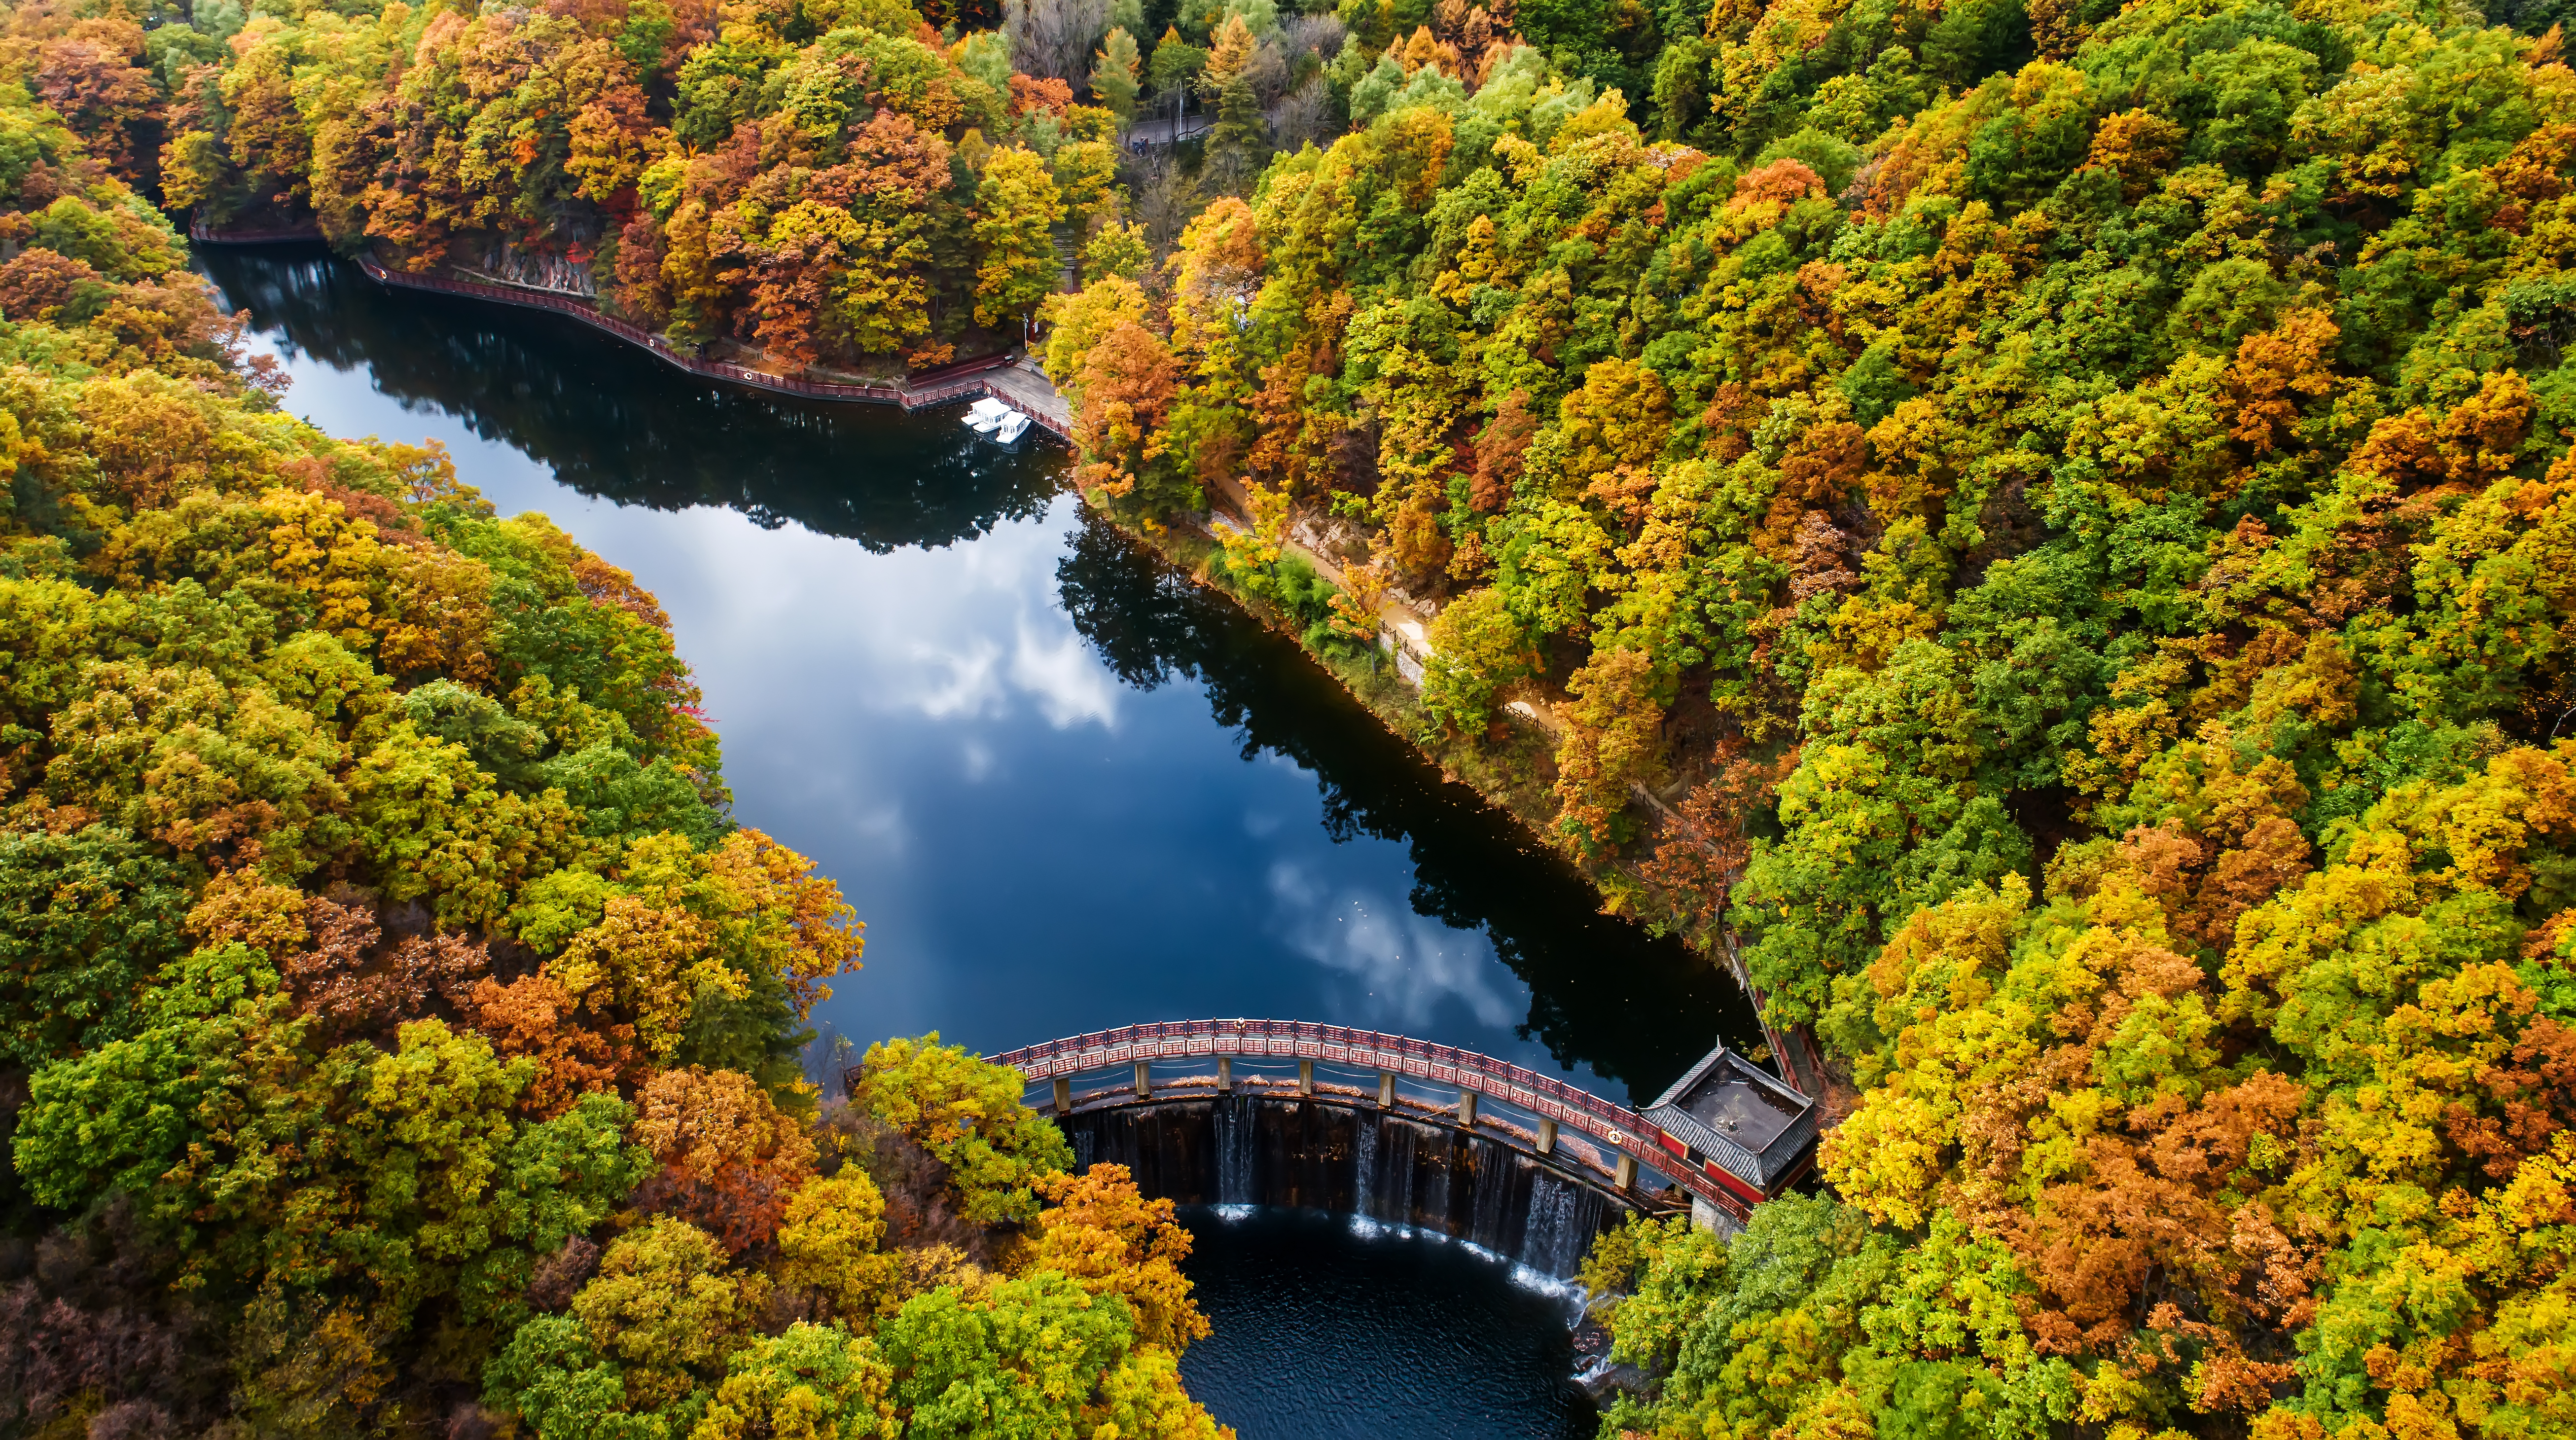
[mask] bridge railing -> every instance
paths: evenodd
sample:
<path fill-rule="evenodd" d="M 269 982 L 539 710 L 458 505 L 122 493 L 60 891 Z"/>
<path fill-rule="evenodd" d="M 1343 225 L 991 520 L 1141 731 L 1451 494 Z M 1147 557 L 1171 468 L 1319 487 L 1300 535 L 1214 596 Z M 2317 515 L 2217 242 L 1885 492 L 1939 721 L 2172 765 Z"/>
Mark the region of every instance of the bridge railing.
<path fill-rule="evenodd" d="M 1749 1213 L 1747 1197 L 1710 1177 L 1668 1162 L 1663 1132 L 1634 1111 L 1566 1082 L 1478 1052 L 1386 1032 L 1309 1022 L 1230 1019 L 1145 1023 L 1058 1039 L 989 1057 L 992 1063 L 1018 1068 L 1032 1085 L 1114 1067 L 1181 1062 L 1212 1071 L 1220 1057 L 1250 1063 L 1307 1061 L 1350 1070 L 1381 1073 L 1475 1093 L 1511 1109 L 1574 1131 L 1740 1219 Z M 1338 1098 L 1349 1104 L 1358 1091 Z"/>

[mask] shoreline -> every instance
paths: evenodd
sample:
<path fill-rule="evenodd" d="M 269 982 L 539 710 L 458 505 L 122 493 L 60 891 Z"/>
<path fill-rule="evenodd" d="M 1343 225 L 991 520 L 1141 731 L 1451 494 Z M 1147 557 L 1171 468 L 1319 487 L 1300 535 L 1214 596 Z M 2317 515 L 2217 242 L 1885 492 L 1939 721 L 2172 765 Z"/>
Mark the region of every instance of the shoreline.
<path fill-rule="evenodd" d="M 1027 372 L 1023 360 L 1007 350 L 883 384 L 810 380 L 684 354 L 655 333 L 604 312 L 583 297 L 527 286 L 406 273 L 388 268 L 371 255 L 361 255 L 353 263 L 379 285 L 543 311 L 565 316 L 642 350 L 695 377 L 799 398 L 847 403 L 891 404 L 909 413 L 978 398 L 999 399 L 1028 415 L 1035 428 L 1064 444 L 1072 444 L 1070 410 L 1049 381 Z M 319 230 L 311 225 L 220 231 L 193 223 L 188 232 L 190 243 L 235 246 L 324 242 Z"/>
<path fill-rule="evenodd" d="M 1636 861 L 1621 858 L 1596 866 L 1566 855 L 1547 828 L 1557 813 L 1553 795 L 1553 731 L 1536 707 L 1527 716 L 1505 709 L 1508 740 L 1491 750 L 1470 740 L 1430 735 L 1417 684 L 1404 676 L 1395 658 L 1404 655 L 1404 640 L 1383 626 L 1369 664 L 1315 650 L 1274 606 L 1227 585 L 1211 563 L 1221 544 L 1210 519 L 1145 533 L 1084 500 L 1083 505 L 1131 540 L 1153 551 L 1198 585 L 1215 591 L 1263 626 L 1285 636 L 1396 738 L 1448 781 L 1472 790 L 1485 805 L 1507 817 L 1539 847 L 1566 862 L 1603 902 L 1599 911 L 1653 931 L 1635 912 L 1614 908 L 1617 892 L 1603 879 L 1605 870 L 1634 885 Z M 1764 997 L 1732 955 L 1682 942 L 1687 950 L 1733 984 L 1748 1005 L 1771 1053 L 1766 1061 L 1787 1084 L 1819 1101 L 1821 1123 L 1836 1126 L 1855 1097 L 1833 1077 L 1814 1038 L 1802 1027 L 1781 1031 L 1764 1014 Z"/>
<path fill-rule="evenodd" d="M 1514 823 L 1533 844 L 1566 860 L 1602 903 L 1600 909 L 1642 926 L 1646 922 L 1613 906 L 1621 891 L 1634 887 L 1633 861 L 1589 865 L 1564 855 L 1548 830 L 1557 810 L 1552 792 L 1553 734 L 1546 715 L 1505 710 L 1508 739 L 1491 746 L 1429 733 L 1416 679 L 1404 672 L 1409 646 L 1384 615 L 1368 662 L 1318 651 L 1270 605 L 1225 583 L 1211 563 L 1220 546 L 1214 516 L 1145 531 L 1083 502 L 1129 540 L 1145 546 L 1200 586 L 1213 589 L 1263 627 L 1285 635 L 1357 704 L 1418 757 Z M 928 374 L 932 384 L 854 385 L 800 380 L 681 354 L 663 339 L 566 294 L 518 286 L 403 274 L 365 255 L 355 262 L 378 285 L 560 314 L 635 346 L 699 379 L 809 399 L 894 405 L 910 414 L 985 395 L 1017 405 L 1043 431 L 1070 447 L 1069 408 L 1045 378 L 1025 375 L 1009 354 L 984 357 Z M 1824 1096 L 1812 1043 L 1778 1033 L 1762 1016 L 1761 996 L 1722 954 L 1689 946 L 1712 970 L 1729 978 L 1751 1006 L 1772 1051 L 1771 1063 L 1792 1083 Z M 281 243 L 319 238 L 315 234 L 204 236 L 217 244 Z M 1808 1066 L 1793 1065 L 1788 1057 L 1792 1044 L 1812 1059 Z M 1605 871 L 1619 874 L 1627 885 L 1606 881 Z M 1021 384 L 998 385 L 995 371 Z"/>
<path fill-rule="evenodd" d="M 389 269 L 371 256 L 361 256 L 354 263 L 378 285 L 479 300 L 563 315 L 641 349 L 695 377 L 807 399 L 894 405 L 907 412 L 936 408 L 981 396 L 1016 404 L 1040 430 L 1067 444 L 1071 441 L 1069 414 L 1057 414 L 1063 403 L 1050 384 L 1041 397 L 1028 382 L 1014 387 L 985 378 L 991 371 L 1016 370 L 1019 362 L 1008 353 L 985 356 L 891 384 L 856 384 L 805 380 L 729 363 L 688 356 L 644 328 L 606 314 L 575 296 L 527 287 L 408 274 Z"/>

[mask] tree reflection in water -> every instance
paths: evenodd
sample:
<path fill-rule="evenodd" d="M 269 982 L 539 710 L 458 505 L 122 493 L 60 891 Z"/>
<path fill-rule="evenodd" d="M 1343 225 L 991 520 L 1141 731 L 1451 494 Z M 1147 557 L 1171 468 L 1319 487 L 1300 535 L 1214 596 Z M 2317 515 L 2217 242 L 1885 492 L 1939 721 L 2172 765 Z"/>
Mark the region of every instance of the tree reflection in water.
<path fill-rule="evenodd" d="M 1327 830 L 1339 841 L 1363 835 L 1407 844 L 1414 867 L 1413 910 L 1459 929 L 1484 931 L 1499 957 L 1531 988 L 1531 1014 L 1518 1033 L 1541 1042 L 1561 1065 L 1587 1064 L 1649 1099 L 1707 1051 L 1713 1034 L 1745 1049 L 1759 1038 L 1740 989 L 1676 941 L 1658 940 L 1624 919 L 1599 913 L 1597 896 L 1573 869 L 1467 787 L 1443 779 L 1437 769 L 1365 711 L 1287 637 L 1265 629 L 1224 598 L 1191 582 L 1140 544 L 1088 515 L 1058 570 L 1061 603 L 1120 679 L 1143 690 L 1180 678 L 1201 686 L 1217 721 L 1240 735 L 1246 760 L 1271 750 L 1316 776 Z"/>
<path fill-rule="evenodd" d="M 960 426 L 919 424 L 891 408 L 815 402 L 704 382 L 569 318 L 387 289 L 315 247 L 200 248 L 199 264 L 234 306 L 250 309 L 262 330 L 281 330 L 287 346 L 339 369 L 364 368 L 409 408 L 436 407 L 461 417 L 477 434 L 520 448 L 585 495 L 663 509 L 708 505 L 734 508 L 765 527 L 793 523 L 883 552 L 906 546 L 936 547 L 980 536 L 1004 520 L 1035 516 L 1057 490 L 1063 451 L 1034 443 L 1016 456 L 979 446 Z"/>
<path fill-rule="evenodd" d="M 385 289 L 315 248 L 200 251 L 204 271 L 279 344 L 339 369 L 361 369 L 408 410 L 450 412 L 480 436 L 520 449 L 584 495 L 658 509 L 727 506 L 770 528 L 791 523 L 881 552 L 974 540 L 1005 521 L 1038 517 L 1061 489 L 1064 452 L 1044 444 L 1010 456 L 978 444 L 958 426 L 882 408 L 809 402 L 705 383 L 563 317 Z M 1121 681 L 1146 692 L 1177 681 L 1199 686 L 1217 723 L 1237 735 L 1247 762 L 1273 752 L 1316 776 L 1325 830 L 1338 842 L 1366 836 L 1406 845 L 1413 869 L 1411 908 L 1452 928 L 1481 933 L 1532 993 L 1528 1018 L 1514 1028 L 1570 1070 L 1585 1065 L 1645 1100 L 1700 1056 L 1715 1035 L 1746 1047 L 1757 1037 L 1743 995 L 1702 958 L 1597 909 L 1597 896 L 1567 864 L 1464 787 L 1451 783 L 1347 696 L 1294 645 L 1087 514 L 1074 528 L 1057 571 L 1057 602 Z M 1148 989 L 1156 970 L 1139 964 L 1133 980 Z M 1136 1019 L 1160 1012 L 1140 993 Z"/>

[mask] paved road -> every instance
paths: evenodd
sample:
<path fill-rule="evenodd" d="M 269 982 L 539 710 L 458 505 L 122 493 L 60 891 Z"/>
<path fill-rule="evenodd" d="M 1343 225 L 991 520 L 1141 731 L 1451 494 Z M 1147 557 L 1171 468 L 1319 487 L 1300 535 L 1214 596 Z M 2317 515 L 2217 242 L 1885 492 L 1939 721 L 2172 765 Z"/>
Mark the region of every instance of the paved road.
<path fill-rule="evenodd" d="M 1176 122 L 1167 114 L 1159 119 L 1142 119 L 1131 125 L 1124 136 L 1129 149 L 1147 149 L 1168 146 L 1178 139 L 1194 138 L 1212 128 L 1213 119 L 1205 114 L 1187 115 Z"/>

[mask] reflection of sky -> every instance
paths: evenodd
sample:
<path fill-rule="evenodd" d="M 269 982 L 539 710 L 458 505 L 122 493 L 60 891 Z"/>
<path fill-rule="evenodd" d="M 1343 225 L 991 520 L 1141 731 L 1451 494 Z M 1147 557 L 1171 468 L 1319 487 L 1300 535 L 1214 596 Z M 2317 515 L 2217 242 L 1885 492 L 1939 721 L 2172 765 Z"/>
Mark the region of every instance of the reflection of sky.
<path fill-rule="evenodd" d="M 286 407 L 339 434 L 443 439 L 467 479 L 506 513 L 537 508 L 652 590 L 666 606 L 724 744 L 738 818 L 814 858 L 868 923 L 867 967 L 816 1015 L 859 1041 L 932 1029 L 986 1051 L 1131 1021 L 1233 1015 L 1310 1019 L 1394 1029 L 1556 1069 L 1540 1045 L 1514 1038 L 1531 996 L 1484 937 L 1413 911 L 1414 866 L 1404 844 L 1364 836 L 1337 845 L 1325 834 L 1315 775 L 1268 752 L 1246 763 L 1240 737 L 1215 723 L 1195 683 L 1133 691 L 1103 666 L 1058 604 L 1056 569 L 1076 521 L 1072 501 L 951 547 L 874 552 L 793 526 L 765 530 L 731 510 L 656 511 L 584 497 L 509 444 L 476 436 L 445 411 L 407 411 L 365 377 L 295 355 Z M 867 456 L 850 456 L 851 483 L 867 483 Z"/>
<path fill-rule="evenodd" d="M 1443 1000 L 1452 999 L 1479 1024 L 1490 1027 L 1509 1026 L 1515 1014 L 1493 987 L 1493 951 L 1482 936 L 1429 920 L 1372 886 L 1326 877 L 1302 859 L 1276 859 L 1268 875 L 1277 932 L 1292 950 L 1345 978 L 1339 1009 L 1358 1012 L 1371 1027 L 1416 1034 L 1435 1023 Z"/>

